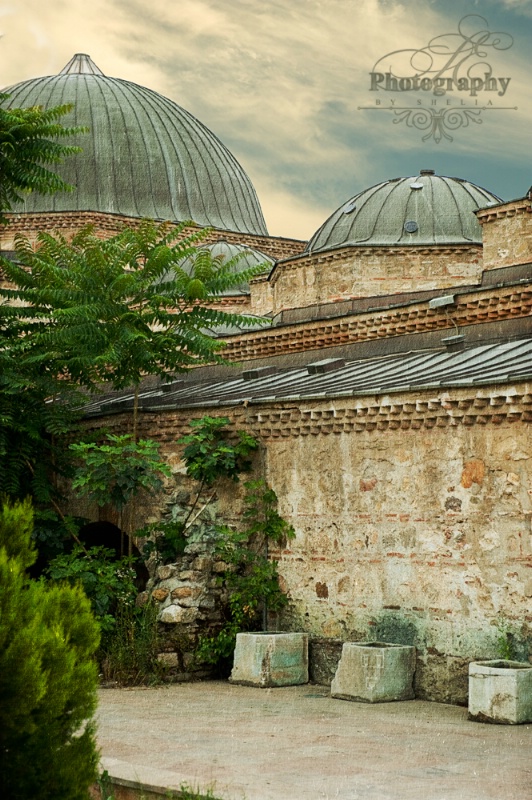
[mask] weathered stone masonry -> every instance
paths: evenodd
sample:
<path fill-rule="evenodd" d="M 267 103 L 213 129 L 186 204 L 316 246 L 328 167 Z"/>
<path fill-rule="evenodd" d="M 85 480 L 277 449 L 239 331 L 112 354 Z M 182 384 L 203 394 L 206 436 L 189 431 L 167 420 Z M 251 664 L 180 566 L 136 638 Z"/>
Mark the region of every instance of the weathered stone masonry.
<path fill-rule="evenodd" d="M 279 496 L 281 513 L 295 526 L 296 537 L 285 551 L 271 553 L 278 561 L 282 584 L 291 602 L 280 624 L 287 629 L 302 629 L 312 634 L 315 657 L 314 678 L 328 681 L 332 676 L 319 668 L 321 639 L 327 639 L 330 649 L 335 640 L 364 639 L 384 625 L 397 637 L 407 636 L 419 650 L 416 689 L 418 696 L 444 701 L 466 702 L 468 660 L 496 655 L 500 623 L 515 624 L 526 635 L 532 626 L 532 450 L 529 440 L 529 423 L 532 419 L 532 383 L 479 389 L 454 389 L 443 392 L 394 393 L 388 395 L 241 406 L 214 412 L 212 408 L 142 415 L 141 434 L 157 439 L 166 458 L 182 476 L 178 438 L 186 431 L 190 418 L 221 412 L 232 418 L 237 428 L 246 428 L 263 443 L 267 479 Z M 191 621 L 191 595 L 202 582 L 184 568 L 177 595 L 160 597 L 167 619 L 191 624 L 194 632 L 207 617 L 204 609 Z M 231 485 L 220 490 L 217 510 L 237 520 L 239 491 Z M 155 518 L 164 504 L 155 498 L 135 515 Z M 116 416 L 105 421 L 121 427 L 128 418 Z M 193 557 L 209 558 L 204 552 Z"/>
<path fill-rule="evenodd" d="M 177 442 L 194 416 L 224 415 L 262 441 L 256 467 L 278 493 L 281 513 L 295 526 L 296 537 L 284 550 L 272 551 L 291 604 L 277 625 L 310 632 L 311 677 L 327 684 L 334 672 L 343 639 L 379 639 L 417 645 L 416 694 L 436 700 L 466 702 L 468 660 L 496 656 L 507 625 L 525 660 L 530 657 L 532 614 L 532 451 L 529 434 L 532 411 L 531 280 L 532 262 L 531 194 L 504 204 L 496 195 L 463 179 L 435 175 L 431 168 L 354 192 L 352 202 L 342 203 L 307 242 L 268 236 L 254 191 L 245 173 L 223 183 L 235 164 L 209 132 L 199 151 L 187 148 L 187 136 L 167 140 L 167 130 L 181 130 L 182 116 L 171 103 L 152 117 L 149 137 L 139 123 L 144 117 L 145 91 L 116 113 L 115 85 L 85 56 L 76 56 L 56 78 L 72 102 L 89 86 L 97 93 L 80 103 L 90 131 L 108 131 L 94 138 L 91 160 L 78 159 L 74 181 L 79 187 L 52 212 L 47 201 L 13 215 L 0 233 L 0 248 L 10 254 L 17 233 L 36 241 L 37 231 L 58 231 L 68 237 L 88 222 L 103 239 L 153 213 L 213 226 L 206 242 L 221 240 L 254 248 L 277 260 L 273 268 L 250 282 L 248 293 L 218 299 L 217 308 L 273 317 L 271 326 L 227 336 L 225 354 L 233 366 L 194 371 L 167 392 L 157 390 L 149 377 L 142 388 L 140 436 L 156 439 L 174 474 L 161 495 L 143 498 L 131 512 L 131 529 L 182 513 L 191 490 Z M 214 517 L 238 525 L 242 496 L 241 486 L 219 484 L 182 559 L 158 569 L 146 590 L 157 601 L 166 637 L 164 659 L 175 678 L 191 676 L 191 652 L 199 634 L 217 627 L 223 602 L 217 577 L 223 567 L 213 559 L 208 527 Z M 97 398 L 89 407 L 86 425 L 121 432 L 131 430 L 131 395 Z M 110 187 L 107 173 L 112 146 L 123 141 L 141 158 L 130 179 Z M 78 503 L 71 509 L 87 517 L 115 522 L 110 511 Z M 55 78 L 36 81 L 34 100 L 45 105 Z M 157 163 L 161 180 L 152 183 L 141 166 Z M 185 164 L 193 165 L 182 181 L 183 198 L 173 192 Z M 219 203 L 223 186 L 227 187 L 227 206 Z M 169 144 L 182 148 L 169 159 Z M 122 83 L 121 96 L 133 90 Z"/>
<path fill-rule="evenodd" d="M 302 627 L 315 636 L 363 640 L 375 625 L 389 620 L 399 626 L 409 626 L 421 654 L 415 687 L 419 696 L 465 703 L 467 688 L 465 665 L 470 659 L 493 654 L 498 639 L 497 625 L 504 617 L 519 624 L 532 622 L 531 454 L 524 419 L 530 419 L 529 396 L 524 404 L 498 396 L 491 398 L 460 397 L 391 404 L 387 400 L 344 411 L 358 412 L 364 421 L 352 423 L 355 435 L 346 433 L 343 419 L 324 410 L 311 412 L 309 430 L 290 438 L 275 434 L 267 445 L 269 474 L 272 485 L 282 487 L 282 509 L 296 527 L 297 539 L 280 557 L 279 568 L 292 599 L 286 622 L 291 628 Z M 475 413 L 474 404 L 485 400 L 484 415 Z M 375 421 L 382 410 L 384 420 Z"/>

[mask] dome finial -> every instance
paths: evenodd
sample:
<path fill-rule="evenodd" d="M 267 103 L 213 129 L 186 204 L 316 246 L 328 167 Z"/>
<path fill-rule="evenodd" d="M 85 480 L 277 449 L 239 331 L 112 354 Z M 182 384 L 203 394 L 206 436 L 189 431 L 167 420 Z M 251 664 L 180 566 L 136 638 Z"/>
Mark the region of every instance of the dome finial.
<path fill-rule="evenodd" d="M 62 70 L 59 74 L 63 75 L 70 74 L 90 74 L 103 76 L 103 73 L 92 60 L 89 55 L 77 52 Z"/>

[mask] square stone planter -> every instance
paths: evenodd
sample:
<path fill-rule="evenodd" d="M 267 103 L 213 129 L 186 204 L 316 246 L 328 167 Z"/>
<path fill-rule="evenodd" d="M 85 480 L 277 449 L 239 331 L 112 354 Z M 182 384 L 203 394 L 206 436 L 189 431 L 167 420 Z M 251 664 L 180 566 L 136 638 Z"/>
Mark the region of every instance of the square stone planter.
<path fill-rule="evenodd" d="M 335 676 L 331 685 L 331 696 L 335 698 L 367 702 L 384 702 L 414 699 L 413 681 L 415 666 L 416 652 L 414 647 L 381 642 L 347 642 L 343 644 L 342 653 Z"/>
<path fill-rule="evenodd" d="M 308 683 L 308 635 L 304 633 L 267 632 L 237 633 L 233 668 L 229 679 L 231 683 L 259 686 L 265 688 Z"/>
<path fill-rule="evenodd" d="M 469 664 L 469 696 L 468 705 L 469 719 L 476 721 L 503 724 L 516 724 L 532 722 L 532 664 L 506 660 L 477 661 Z"/>

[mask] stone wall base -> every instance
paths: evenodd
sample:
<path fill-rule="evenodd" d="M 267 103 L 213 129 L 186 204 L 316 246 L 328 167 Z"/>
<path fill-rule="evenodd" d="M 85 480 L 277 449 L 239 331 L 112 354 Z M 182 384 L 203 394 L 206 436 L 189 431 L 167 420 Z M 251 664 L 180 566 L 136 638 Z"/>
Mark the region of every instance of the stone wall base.
<path fill-rule="evenodd" d="M 468 698 L 468 659 L 448 656 L 438 653 L 431 653 L 418 650 L 414 682 L 415 698 L 431 701 L 466 706 Z M 336 672 L 342 651 L 343 641 L 339 639 L 312 637 L 309 641 L 309 673 L 311 682 L 323 685 L 330 686 Z"/>

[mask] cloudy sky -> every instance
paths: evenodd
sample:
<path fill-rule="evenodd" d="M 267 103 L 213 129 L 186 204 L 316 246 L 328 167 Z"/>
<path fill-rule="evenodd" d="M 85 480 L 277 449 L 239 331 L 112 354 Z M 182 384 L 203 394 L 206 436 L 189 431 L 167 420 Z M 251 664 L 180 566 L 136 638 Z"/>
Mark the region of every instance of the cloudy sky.
<path fill-rule="evenodd" d="M 76 52 L 88 53 L 105 74 L 139 83 L 163 94 L 196 116 L 226 144 L 248 173 L 258 192 L 270 234 L 307 239 L 334 210 L 357 192 L 387 178 L 416 175 L 421 168 L 471 180 L 507 200 L 525 195 L 532 181 L 530 160 L 532 121 L 532 0 L 244 0 L 0 0 L 0 86 L 6 87 L 33 77 L 57 74 Z M 402 82 L 395 92 L 385 86 L 386 72 Z M 409 82 L 415 75 L 426 84 L 412 89 Z M 435 80 L 445 89 L 445 94 L 434 94 Z M 370 73 L 375 73 L 373 92 Z"/>

